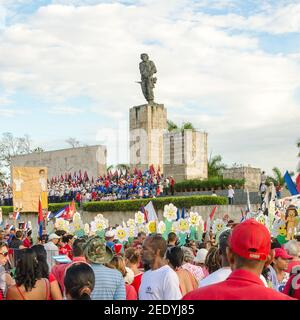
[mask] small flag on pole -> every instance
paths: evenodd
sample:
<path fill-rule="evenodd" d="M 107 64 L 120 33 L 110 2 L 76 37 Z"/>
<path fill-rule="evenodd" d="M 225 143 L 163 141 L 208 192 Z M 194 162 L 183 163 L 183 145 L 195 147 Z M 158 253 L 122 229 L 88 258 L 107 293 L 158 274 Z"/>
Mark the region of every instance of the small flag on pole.
<path fill-rule="evenodd" d="M 41 198 L 39 198 L 38 211 L 38 218 L 39 232 L 39 236 L 41 240 L 43 233 L 43 224 L 44 220 L 42 208 Z"/>

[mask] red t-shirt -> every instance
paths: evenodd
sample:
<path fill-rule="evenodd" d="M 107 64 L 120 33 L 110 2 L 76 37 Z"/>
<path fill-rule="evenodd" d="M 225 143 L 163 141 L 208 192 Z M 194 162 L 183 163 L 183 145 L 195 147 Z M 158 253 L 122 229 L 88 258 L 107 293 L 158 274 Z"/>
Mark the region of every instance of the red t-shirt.
<path fill-rule="evenodd" d="M 25 238 L 23 241 L 23 246 L 27 247 L 25 248 L 30 248 L 31 247 L 31 243 L 28 238 Z"/>
<path fill-rule="evenodd" d="M 299 265 L 300 267 L 300 261 L 290 261 L 288 265 L 287 271 L 285 272 L 290 273 L 291 273 L 293 267 Z"/>
<path fill-rule="evenodd" d="M 141 281 L 143 273 L 141 273 L 137 275 L 136 274 L 133 281 L 131 285 L 134 287 L 137 293 L 139 292 L 140 284 L 141 286 Z"/>
<path fill-rule="evenodd" d="M 284 294 L 269 288 L 266 288 L 263 283 L 257 275 L 249 271 L 241 269 L 233 271 L 230 275 L 225 281 L 194 290 L 183 297 L 183 300 L 296 300 Z"/>
<path fill-rule="evenodd" d="M 300 300 L 300 274 L 296 274 L 298 275 L 291 275 L 289 279 L 284 288 L 283 293 L 288 295 L 299 300 Z M 294 283 L 293 282 L 294 289 L 291 288 L 292 284 L 292 280 Z M 294 278 L 297 277 L 297 279 Z"/>
<path fill-rule="evenodd" d="M 137 292 L 135 288 L 134 289 L 133 285 L 130 285 L 126 283 L 125 285 L 126 293 L 126 300 L 137 300 Z"/>

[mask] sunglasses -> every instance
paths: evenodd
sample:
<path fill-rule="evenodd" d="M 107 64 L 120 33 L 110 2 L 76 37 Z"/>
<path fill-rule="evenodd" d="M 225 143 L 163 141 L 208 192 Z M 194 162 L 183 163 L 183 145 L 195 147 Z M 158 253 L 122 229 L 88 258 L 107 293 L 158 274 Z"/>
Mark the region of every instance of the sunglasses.
<path fill-rule="evenodd" d="M 8 252 L 2 252 L 4 253 L 0 253 L 0 255 L 4 256 L 4 257 L 8 256 Z"/>

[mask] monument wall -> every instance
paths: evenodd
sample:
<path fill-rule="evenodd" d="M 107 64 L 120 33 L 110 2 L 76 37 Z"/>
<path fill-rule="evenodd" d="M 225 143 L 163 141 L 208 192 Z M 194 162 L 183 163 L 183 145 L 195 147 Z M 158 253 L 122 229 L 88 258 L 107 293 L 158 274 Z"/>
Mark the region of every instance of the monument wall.
<path fill-rule="evenodd" d="M 33 153 L 25 155 L 13 157 L 11 164 L 11 171 L 13 167 L 48 167 L 48 178 L 51 179 L 52 177 L 64 175 L 66 172 L 69 173 L 79 172 L 80 169 L 83 175 L 85 170 L 90 178 L 94 177 L 95 178 L 100 175 L 104 175 L 106 172 L 106 165 L 107 151 L 105 146 L 100 145 L 91 146 L 58 150 L 38 153 Z"/>
<path fill-rule="evenodd" d="M 260 183 L 261 171 L 261 169 L 257 168 L 253 168 L 249 166 L 247 167 L 241 167 L 225 169 L 223 172 L 223 178 L 236 179 L 245 179 L 245 183 L 244 187 L 250 191 L 258 191 Z"/>
<path fill-rule="evenodd" d="M 173 176 L 177 182 L 189 179 L 207 179 L 208 175 L 207 160 L 207 133 L 189 129 L 189 130 L 164 133 L 164 172 L 165 176 Z"/>
<path fill-rule="evenodd" d="M 130 109 L 130 166 L 143 170 L 147 169 L 152 163 L 156 169 L 160 166 L 162 172 L 163 170 L 163 135 L 167 128 L 167 110 L 165 109 L 163 104 L 158 104 L 155 103 L 151 104 L 147 104 L 134 107 Z"/>

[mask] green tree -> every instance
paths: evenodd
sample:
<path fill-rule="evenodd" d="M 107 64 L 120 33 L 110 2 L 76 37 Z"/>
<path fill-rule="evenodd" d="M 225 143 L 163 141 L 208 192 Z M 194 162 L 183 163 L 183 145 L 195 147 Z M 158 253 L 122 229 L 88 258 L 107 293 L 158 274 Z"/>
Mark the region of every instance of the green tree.
<path fill-rule="evenodd" d="M 276 185 L 279 184 L 282 186 L 283 186 L 285 182 L 284 181 L 283 175 L 278 167 L 275 167 L 271 170 L 273 171 L 274 179 L 272 179 L 274 184 Z"/>
<path fill-rule="evenodd" d="M 181 131 L 182 131 L 190 129 L 195 130 L 195 129 L 192 123 L 190 122 L 187 122 L 183 123 L 181 127 Z"/>
<path fill-rule="evenodd" d="M 222 159 L 221 155 L 217 155 L 213 156 L 212 155 L 211 153 L 208 162 L 208 177 L 221 177 L 222 175 L 222 171 L 228 167 L 223 163 L 222 164 Z"/>
<path fill-rule="evenodd" d="M 177 124 L 176 124 L 172 121 L 171 120 L 167 120 L 168 130 L 170 132 L 175 131 L 179 129 Z"/>

